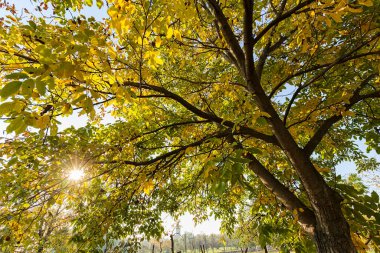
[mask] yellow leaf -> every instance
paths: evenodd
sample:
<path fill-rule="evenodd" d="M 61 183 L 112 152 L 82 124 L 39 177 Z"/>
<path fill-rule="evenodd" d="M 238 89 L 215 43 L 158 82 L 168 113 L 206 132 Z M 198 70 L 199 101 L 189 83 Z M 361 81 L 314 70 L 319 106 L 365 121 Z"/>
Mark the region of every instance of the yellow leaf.
<path fill-rule="evenodd" d="M 269 118 L 271 117 L 270 114 L 269 114 L 266 112 L 260 112 L 260 115 L 264 117 Z"/>
<path fill-rule="evenodd" d="M 351 238 L 356 249 L 360 252 L 366 252 L 367 249 L 368 251 L 368 245 L 365 244 L 365 239 L 355 233 L 351 233 Z"/>
<path fill-rule="evenodd" d="M 64 114 L 70 114 L 72 112 L 71 107 L 71 105 L 69 103 L 65 103 L 63 107 L 62 112 Z"/>
<path fill-rule="evenodd" d="M 119 11 L 118 11 L 117 7 L 113 6 L 109 8 L 107 12 L 108 12 L 108 14 L 111 18 L 115 18 L 117 15 Z"/>
<path fill-rule="evenodd" d="M 153 189 L 154 188 L 154 184 L 152 180 L 149 180 L 149 181 L 145 183 L 143 189 L 144 193 L 148 195 Z"/>
<path fill-rule="evenodd" d="M 341 114 L 343 116 L 351 116 L 349 117 L 355 116 L 355 112 L 351 111 L 342 111 Z"/>
<path fill-rule="evenodd" d="M 329 13 L 330 17 L 336 22 L 338 22 L 336 23 L 342 22 L 341 15 L 337 13 Z"/>
<path fill-rule="evenodd" d="M 5 16 L 15 22 L 17 22 L 17 20 L 14 16 L 10 15 Z"/>
<path fill-rule="evenodd" d="M 172 38 L 173 34 L 173 29 L 172 28 L 168 28 L 166 38 L 168 39 Z"/>
<path fill-rule="evenodd" d="M 317 171 L 321 173 L 329 172 L 332 170 L 329 168 L 322 168 L 316 165 L 314 165 Z"/>
<path fill-rule="evenodd" d="M 373 1 L 371 0 L 360 0 L 358 1 L 360 5 L 363 5 L 368 7 L 373 6 Z"/>
<path fill-rule="evenodd" d="M 302 47 L 301 52 L 304 53 L 308 51 L 309 47 L 309 46 L 306 40 L 303 40 L 302 45 Z"/>
<path fill-rule="evenodd" d="M 31 96 L 33 97 L 31 98 L 39 98 L 40 97 L 39 93 L 33 91 Z"/>
<path fill-rule="evenodd" d="M 160 55 L 156 55 L 154 58 L 154 60 L 157 64 L 162 65 L 164 63 L 163 60 L 158 56 Z"/>
<path fill-rule="evenodd" d="M 13 110 L 18 113 L 20 113 L 25 109 L 26 105 L 25 103 L 19 100 L 16 100 L 13 104 Z"/>
<path fill-rule="evenodd" d="M 161 36 L 158 36 L 155 41 L 155 45 L 158 49 L 161 45 L 162 41 L 160 37 Z"/>
<path fill-rule="evenodd" d="M 327 18 L 323 20 L 325 21 L 325 22 L 328 27 L 331 27 L 331 20 L 328 18 Z"/>
<path fill-rule="evenodd" d="M 182 40 L 182 38 L 180 32 L 178 30 L 174 30 L 174 35 L 177 40 Z"/>
<path fill-rule="evenodd" d="M 35 125 L 38 128 L 43 129 L 47 127 L 50 121 L 50 119 L 49 115 L 44 115 L 40 117 L 36 120 Z"/>

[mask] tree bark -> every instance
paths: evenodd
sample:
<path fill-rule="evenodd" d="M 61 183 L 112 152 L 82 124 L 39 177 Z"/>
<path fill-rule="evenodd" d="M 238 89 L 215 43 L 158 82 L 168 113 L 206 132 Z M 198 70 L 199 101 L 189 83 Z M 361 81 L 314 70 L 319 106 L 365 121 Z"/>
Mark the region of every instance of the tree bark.
<path fill-rule="evenodd" d="M 314 210 L 317 219 L 317 223 L 314 235 L 314 239 L 319 253 L 352 253 L 357 252 L 353 244 L 351 239 L 350 230 L 349 226 L 342 213 L 340 205 L 341 197 L 337 197 L 336 198 L 337 194 L 333 194 L 335 195 L 326 196 L 327 200 L 323 201 L 324 203 L 315 207 Z"/>
<path fill-rule="evenodd" d="M 307 194 L 313 211 L 316 218 L 315 237 L 315 241 L 318 251 L 322 253 L 352 253 L 356 251 L 351 239 L 349 226 L 342 212 L 340 203 L 344 200 L 336 191 L 329 187 L 324 179 L 315 168 L 305 151 L 298 146 L 291 135 L 287 130 L 270 102 L 265 95 L 265 94 L 260 86 L 256 96 L 262 110 L 268 112 L 271 116 L 269 120 L 273 128 L 273 131 L 281 146 L 293 166 L 303 185 Z"/>
<path fill-rule="evenodd" d="M 272 127 L 272 131 L 280 146 L 290 161 L 299 178 L 305 190 L 309 200 L 312 212 L 314 213 L 316 221 L 313 233 L 316 244 L 319 252 L 324 253 L 350 253 L 356 251 L 351 239 L 349 226 L 342 212 L 340 204 L 343 199 L 336 191 L 329 187 L 323 177 L 315 168 L 310 158 L 310 153 L 300 148 L 296 141 L 285 126 L 285 119 L 281 119 L 270 99 L 266 94 L 261 84 L 260 78 L 257 74 L 255 68 L 253 48 L 255 44 L 268 30 L 275 26 L 282 20 L 288 17 L 298 10 L 312 2 L 312 0 L 305 1 L 275 19 L 261 32 L 254 37 L 252 26 L 253 4 L 253 0 L 244 0 L 244 21 L 243 32 L 244 52 L 242 49 L 218 2 L 214 0 L 208 0 L 216 18 L 221 25 L 222 33 L 232 53 L 236 59 L 238 69 L 245 80 L 248 88 L 256 101 L 261 111 L 270 114 L 266 118 Z M 277 182 L 274 178 L 261 176 L 261 178 L 269 189 L 273 191 L 276 196 L 286 201 L 293 199 L 286 191 L 279 190 Z M 253 169 L 261 168 L 252 166 Z"/>
<path fill-rule="evenodd" d="M 286 128 L 261 86 L 259 86 L 255 83 L 249 83 L 255 93 L 255 97 L 261 110 L 268 113 L 270 116 L 268 120 L 272 126 L 273 132 L 284 152 L 289 159 L 301 181 L 309 198 L 310 204 L 315 215 L 316 219 L 315 243 L 319 252 L 324 253 L 334 252 L 335 253 L 352 253 L 356 251 L 351 239 L 349 226 L 342 212 L 340 204 L 343 199 L 336 191 L 329 187 L 320 173 L 316 170 L 307 153 L 299 147 L 292 136 Z"/>

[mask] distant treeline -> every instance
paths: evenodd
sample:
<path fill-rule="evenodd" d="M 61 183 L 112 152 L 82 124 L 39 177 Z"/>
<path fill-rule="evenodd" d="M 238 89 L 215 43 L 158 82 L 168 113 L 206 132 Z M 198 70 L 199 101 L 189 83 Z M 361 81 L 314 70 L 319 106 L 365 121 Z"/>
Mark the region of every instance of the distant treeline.
<path fill-rule="evenodd" d="M 209 234 L 211 235 L 201 234 L 195 235 L 191 233 L 186 233 L 182 235 L 173 235 L 174 249 L 175 253 L 181 252 L 182 253 L 186 252 L 199 253 L 244 253 L 254 251 L 259 249 L 259 247 L 253 244 L 247 245 L 240 245 L 238 239 L 231 238 L 225 235 L 219 234 Z M 140 253 L 172 253 L 172 243 L 170 238 L 171 237 L 167 236 L 160 239 L 153 239 L 149 241 L 144 241 L 141 245 Z"/>

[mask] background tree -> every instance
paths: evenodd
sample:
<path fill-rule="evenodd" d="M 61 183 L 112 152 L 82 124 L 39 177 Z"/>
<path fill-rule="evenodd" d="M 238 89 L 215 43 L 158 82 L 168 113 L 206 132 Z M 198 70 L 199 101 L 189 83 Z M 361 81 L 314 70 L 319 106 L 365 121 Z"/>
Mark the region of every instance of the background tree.
<path fill-rule="evenodd" d="M 365 139 L 369 149 L 379 150 L 379 88 L 378 51 L 379 31 L 376 21 L 379 4 L 370 0 L 354 2 L 341 1 L 265 1 L 122 1 L 96 2 L 100 8 L 106 8 L 109 18 L 103 22 L 80 15 L 67 18 L 66 9 L 80 10 L 93 1 L 62 1 L 50 0 L 39 4 L 41 14 L 52 5 L 54 18 L 26 15 L 23 20 L 11 6 L 1 5 L 12 13 L 3 20 L 0 30 L 1 98 L 0 112 L 8 121 L 7 131 L 17 135 L 14 139 L 3 143 L 3 174 L 14 176 L 4 180 L 15 184 L 10 188 L 2 188 L 2 193 L 13 198 L 2 204 L 2 217 L 21 208 L 24 203 L 41 207 L 40 195 L 26 194 L 15 198 L 14 192 L 24 191 L 17 178 L 20 174 L 27 180 L 26 171 L 46 170 L 43 182 L 33 177 L 31 190 L 46 194 L 61 189 L 66 164 L 74 158 L 85 164 L 86 177 L 83 185 L 64 194 L 76 216 L 73 240 L 84 248 L 92 248 L 106 233 L 118 237 L 139 233 L 156 236 L 162 231 L 158 215 L 164 211 L 174 213 L 187 208 L 195 212 L 200 203 L 216 207 L 215 213 L 223 213 L 234 208 L 230 203 L 238 203 L 244 191 L 250 191 L 255 176 L 290 214 L 313 240 L 320 252 L 356 252 L 351 236 L 358 229 L 348 224 L 341 206 L 351 202 L 344 187 L 337 187 L 332 168 L 344 159 L 370 163 L 355 142 L 356 138 Z M 77 130 L 71 129 L 58 134 L 59 116 L 73 114 L 73 110 L 88 116 L 94 125 L 110 113 L 117 121 L 109 125 L 90 126 Z M 363 217 L 378 227 L 378 194 L 372 193 Z M 40 129 L 40 135 L 30 133 L 33 128 Z"/>

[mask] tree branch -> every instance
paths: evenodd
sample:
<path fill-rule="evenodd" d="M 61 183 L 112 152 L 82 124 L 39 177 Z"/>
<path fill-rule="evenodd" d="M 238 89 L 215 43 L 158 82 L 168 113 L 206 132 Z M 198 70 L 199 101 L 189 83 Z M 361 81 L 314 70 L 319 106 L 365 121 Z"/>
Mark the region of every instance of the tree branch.
<path fill-rule="evenodd" d="M 320 127 L 309 141 L 304 148 L 304 150 L 309 157 L 332 126 L 343 118 L 342 114 L 339 115 L 335 115 L 323 121 L 323 122 Z M 357 103 L 365 99 L 370 98 L 380 97 L 380 90 L 372 93 L 361 95 L 359 94 L 362 88 L 372 79 L 376 76 L 376 74 L 372 74 L 362 81 L 361 85 L 357 88 L 353 94 L 353 96 L 349 99 L 349 103 L 345 105 L 345 110 L 347 111 L 348 110 Z"/>
<path fill-rule="evenodd" d="M 359 45 L 353 49 L 348 53 L 338 58 L 332 63 L 326 67 L 327 68 L 323 70 L 309 81 L 304 84 L 299 86 L 295 92 L 290 100 L 288 105 L 284 114 L 284 125 L 286 125 L 287 116 L 289 115 L 292 105 L 300 92 L 305 88 L 309 86 L 322 77 L 331 69 L 347 57 L 358 51 L 361 48 L 375 39 L 377 39 L 380 34 L 380 33 L 378 34 L 377 34 L 372 38 L 365 42 Z"/>
<path fill-rule="evenodd" d="M 307 1 L 299 3 L 298 5 L 286 12 L 282 15 L 279 16 L 270 22 L 268 24 L 263 30 L 261 30 L 253 40 L 253 45 L 255 45 L 270 29 L 285 19 L 289 17 L 302 8 L 314 2 L 314 0 L 307 0 Z"/>
<path fill-rule="evenodd" d="M 278 89 L 280 88 L 286 83 L 293 78 L 304 74 L 327 67 L 334 65 L 335 66 L 346 62 L 350 60 L 352 60 L 371 55 L 380 55 L 380 51 L 375 51 L 373 52 L 369 52 L 348 57 L 350 55 L 349 54 L 345 56 L 348 56 L 342 59 L 342 60 L 329 63 L 316 65 L 304 70 L 301 70 L 287 77 L 275 86 L 269 95 L 270 98 L 274 96 Z"/>
<path fill-rule="evenodd" d="M 244 157 L 250 160 L 248 167 L 260 180 L 268 190 L 269 189 L 276 197 L 288 210 L 292 211 L 297 210 L 298 214 L 299 222 L 305 231 L 309 233 L 313 233 L 315 228 L 316 220 L 314 213 L 292 192 L 284 185 L 280 181 L 275 178 L 273 174 L 266 169 L 255 156 L 246 151 Z M 236 141 L 232 134 L 227 137 L 227 141 L 231 143 L 235 143 L 235 149 L 245 150 L 242 144 Z M 248 189 L 250 189 L 249 186 L 248 184 Z"/>
<path fill-rule="evenodd" d="M 218 2 L 215 0 L 208 0 L 211 6 L 214 11 L 214 14 L 216 18 L 221 25 L 221 31 L 223 35 L 223 36 L 226 41 L 239 65 L 240 66 L 236 66 L 242 71 L 246 70 L 245 69 L 244 62 L 245 56 L 244 58 L 244 53 L 241 48 L 238 41 L 235 36 L 232 29 L 228 23 L 228 21 L 220 7 Z"/>
<path fill-rule="evenodd" d="M 244 38 L 245 63 L 245 75 L 247 79 L 247 83 L 258 81 L 257 72 L 256 74 L 253 56 L 253 21 L 253 4 L 254 6 L 253 0 L 244 0 L 244 26 L 243 30 Z M 255 78 L 253 79 L 255 80 L 250 80 L 251 77 Z"/>
<path fill-rule="evenodd" d="M 299 222 L 307 233 L 312 233 L 314 229 L 316 223 L 316 219 L 314 213 L 285 186 L 272 175 L 252 154 L 248 153 L 246 157 L 251 160 L 248 167 L 251 171 L 257 175 L 260 180 L 281 202 L 288 210 L 292 211 L 297 210 L 298 214 Z"/>
<path fill-rule="evenodd" d="M 158 92 L 163 94 L 179 103 L 187 109 L 203 119 L 210 120 L 221 125 L 226 126 L 230 128 L 233 128 L 237 125 L 231 121 L 221 118 L 214 114 L 208 113 L 201 110 L 196 107 L 177 94 L 171 92 L 164 88 L 159 86 L 151 85 L 145 83 L 143 84 L 132 82 L 126 81 L 128 82 L 124 82 L 124 85 L 138 88 L 150 90 Z M 278 143 L 274 136 L 264 134 L 256 131 L 248 127 L 240 126 L 239 133 L 248 135 L 262 140 L 268 143 L 278 145 Z"/>
<path fill-rule="evenodd" d="M 272 30 L 267 43 L 264 48 L 261 54 L 257 63 L 257 74 L 259 78 L 260 79 L 261 79 L 262 71 L 267 58 L 271 52 L 272 52 L 278 48 L 288 37 L 296 31 L 296 29 L 295 29 L 287 36 L 280 36 L 280 39 L 273 45 L 272 46 L 271 38 L 275 32 L 277 26 L 276 24 Z M 276 14 L 276 17 L 280 16 L 283 13 L 287 0 L 283 0 L 280 5 L 280 9 L 277 11 L 273 5 L 272 1 L 270 1 L 270 3 L 273 9 Z"/>
<path fill-rule="evenodd" d="M 289 36 L 295 32 L 295 30 L 294 30 L 292 31 L 291 31 L 290 35 L 286 36 L 281 36 L 279 40 L 274 44 L 272 45 L 270 41 L 268 42 L 259 58 L 258 62 L 257 63 L 257 73 L 259 77 L 261 77 L 262 71 L 267 58 L 270 54 L 272 52 L 281 46 L 289 37 Z"/>
<path fill-rule="evenodd" d="M 220 138 L 228 136 L 230 133 L 229 129 L 228 131 L 219 132 L 212 135 L 207 136 L 197 141 L 168 152 L 165 153 L 149 160 L 140 161 L 122 160 L 103 161 L 95 162 L 97 164 L 120 164 L 138 166 L 144 166 L 153 164 L 157 162 L 163 161 L 170 157 L 182 153 L 180 152 L 184 152 L 187 148 L 199 146 L 208 140 L 214 138 Z M 101 174 L 107 174 L 110 170 L 106 171 Z"/>
<path fill-rule="evenodd" d="M 23 55 L 18 53 L 13 53 L 13 54 L 14 55 L 21 58 L 29 61 L 33 63 L 39 63 L 39 61 L 35 59 L 28 56 Z M 10 52 L 4 49 L 0 49 L 0 52 L 6 53 L 7 54 L 12 55 Z"/>

